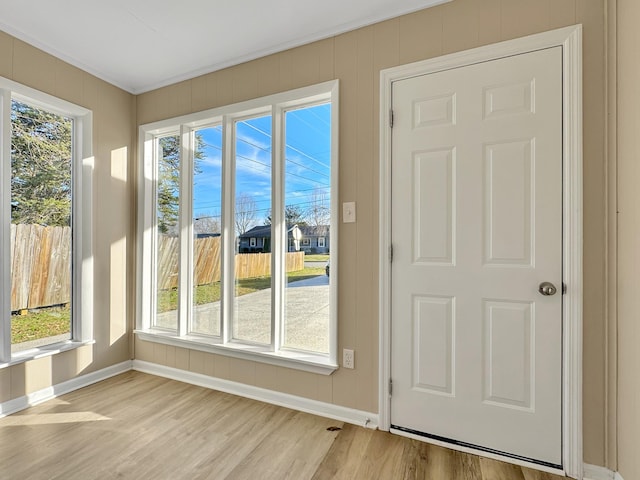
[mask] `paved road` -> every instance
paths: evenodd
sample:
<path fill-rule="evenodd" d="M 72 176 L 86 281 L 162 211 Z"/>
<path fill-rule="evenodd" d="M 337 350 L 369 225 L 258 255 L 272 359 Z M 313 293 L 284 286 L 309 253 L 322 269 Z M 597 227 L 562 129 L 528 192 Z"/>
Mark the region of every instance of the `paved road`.
<path fill-rule="evenodd" d="M 305 261 L 304 264 L 305 268 L 322 268 L 326 267 L 327 261 Z"/>

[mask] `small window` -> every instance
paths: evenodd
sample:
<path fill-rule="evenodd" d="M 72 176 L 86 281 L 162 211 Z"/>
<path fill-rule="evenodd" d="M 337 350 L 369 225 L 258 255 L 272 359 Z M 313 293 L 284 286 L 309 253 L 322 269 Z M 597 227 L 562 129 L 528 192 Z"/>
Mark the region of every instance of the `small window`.
<path fill-rule="evenodd" d="M 251 237 L 250 240 L 250 247 L 256 247 L 257 243 L 257 239 L 255 237 Z"/>
<path fill-rule="evenodd" d="M 320 248 L 324 248 L 325 246 L 325 237 L 318 237 L 318 247 Z"/>
<path fill-rule="evenodd" d="M 309 247 L 311 244 L 311 239 L 307 237 L 306 237 L 301 240 L 301 245 L 304 247 Z"/>
<path fill-rule="evenodd" d="M 89 262 L 81 261 L 91 256 L 90 220 L 91 208 L 91 160 L 88 155 L 91 147 L 91 114 L 88 110 L 0 78 L 1 114 L 8 122 L 10 145 L 3 145 L 0 154 L 1 182 L 3 195 L 0 199 L 0 233 L 6 236 L 1 257 L 14 260 L 0 265 L 0 287 L 11 294 L 0 294 L 0 306 L 5 313 L 0 318 L 0 363 L 37 355 L 42 347 L 57 344 L 60 349 L 71 348 L 75 343 L 91 339 L 91 282 L 81 280 L 91 276 Z M 8 278 L 9 287 L 2 287 Z"/>
<path fill-rule="evenodd" d="M 14 251 L 11 272 L 12 286 L 11 347 L 13 352 L 29 349 L 37 345 L 66 341 L 71 338 L 71 323 L 72 285 L 71 278 L 72 224 L 72 141 L 73 119 L 35 106 L 27 102 L 11 100 L 11 227 Z M 31 255 L 39 253 L 37 258 Z"/>

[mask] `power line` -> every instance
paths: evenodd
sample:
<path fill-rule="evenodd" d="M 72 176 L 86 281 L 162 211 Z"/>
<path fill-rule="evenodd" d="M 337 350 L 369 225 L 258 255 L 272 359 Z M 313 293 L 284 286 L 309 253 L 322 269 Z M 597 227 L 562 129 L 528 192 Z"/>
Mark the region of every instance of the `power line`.
<path fill-rule="evenodd" d="M 297 153 L 298 153 L 326 168 L 326 164 L 306 153 L 292 146 L 285 141 L 285 148 L 289 148 Z M 257 127 L 253 125 L 243 122 L 244 124 L 270 138 L 271 138 L 271 134 L 263 131 Z"/>
<path fill-rule="evenodd" d="M 285 192 L 285 195 L 293 195 L 305 192 L 320 190 L 323 188 L 330 188 L 330 184 L 322 184 L 317 187 L 306 189 L 302 189 L 290 191 Z M 194 202 L 194 206 L 199 205 L 199 208 L 204 208 L 204 206 L 208 206 L 212 208 L 222 206 L 218 203 L 202 202 Z M 267 200 L 254 200 L 258 203 L 271 202 L 271 199 Z"/>
<path fill-rule="evenodd" d="M 271 169 L 271 165 L 264 163 L 237 153 L 236 152 L 236 157 L 258 164 Z M 310 182 L 312 185 L 317 183 L 317 181 L 313 179 L 288 171 L 285 171 L 285 174 L 291 175 L 304 181 Z"/>
<path fill-rule="evenodd" d="M 288 148 L 323 167 L 324 168 L 330 168 L 326 164 L 303 151 L 285 142 L 285 148 Z M 316 174 L 329 178 L 329 175 L 314 169 L 306 165 L 296 162 L 285 155 L 285 161 L 286 161 L 308 170 Z M 271 155 L 271 148 L 266 148 L 260 145 L 253 143 L 246 139 L 236 135 L 236 139 L 244 143 Z M 273 138 L 271 134 L 261 129 L 245 120 L 246 121 L 239 122 L 254 130 L 270 139 Z M 287 174 L 314 182 L 314 180 L 309 179 L 293 172 L 287 171 L 285 168 L 285 174 Z M 265 166 L 270 166 L 256 160 L 251 159 L 236 152 L 237 156 Z M 203 141 L 203 145 L 222 151 L 222 147 Z M 221 126 L 212 127 L 213 130 L 221 131 Z"/>
<path fill-rule="evenodd" d="M 329 178 L 329 175 L 322 172 L 317 171 L 306 165 L 296 162 L 285 156 L 285 161 L 299 166 L 317 174 Z M 270 148 L 266 148 L 259 145 L 253 143 L 243 138 L 237 137 L 238 140 L 243 142 L 260 150 L 270 154 L 272 153 Z M 318 161 L 316 162 L 326 168 L 328 166 Z M 289 146 L 288 148 L 294 149 Z"/>
<path fill-rule="evenodd" d="M 285 209 L 291 207 L 307 205 L 319 203 L 313 200 L 308 201 L 295 203 L 290 203 L 285 205 Z M 251 210 L 246 211 L 247 213 L 256 212 L 254 213 L 263 212 L 267 212 L 271 211 L 271 207 L 264 207 L 262 208 L 258 208 Z M 221 214 L 219 215 L 208 215 L 198 216 L 199 219 L 206 218 L 221 218 Z M 325 206 L 321 204 L 320 206 Z M 329 208 L 328 206 L 324 208 Z"/>

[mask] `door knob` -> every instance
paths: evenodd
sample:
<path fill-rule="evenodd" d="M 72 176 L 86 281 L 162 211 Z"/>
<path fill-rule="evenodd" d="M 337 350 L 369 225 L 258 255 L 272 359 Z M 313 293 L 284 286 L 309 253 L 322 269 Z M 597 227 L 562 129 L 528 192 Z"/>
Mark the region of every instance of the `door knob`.
<path fill-rule="evenodd" d="M 551 283 L 545 281 L 540 284 L 538 289 L 539 293 L 545 296 L 550 296 L 554 295 L 557 291 L 556 287 Z"/>

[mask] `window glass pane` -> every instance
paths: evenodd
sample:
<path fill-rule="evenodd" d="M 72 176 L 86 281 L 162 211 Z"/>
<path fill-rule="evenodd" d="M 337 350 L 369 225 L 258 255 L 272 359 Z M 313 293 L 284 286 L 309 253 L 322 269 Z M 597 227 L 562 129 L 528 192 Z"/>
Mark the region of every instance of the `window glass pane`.
<path fill-rule="evenodd" d="M 329 322 L 330 318 L 329 297 L 329 264 L 330 246 L 329 241 L 331 217 L 330 203 L 331 155 L 331 104 L 319 105 L 288 111 L 285 116 L 285 213 L 288 235 L 286 258 L 287 283 L 285 291 L 284 347 L 323 353 L 329 353 Z"/>
<path fill-rule="evenodd" d="M 156 315 L 154 321 L 155 327 L 177 330 L 179 287 L 178 283 L 179 243 L 179 226 L 178 217 L 179 213 L 180 151 L 179 135 L 158 138 L 157 161 L 156 218 L 157 231 L 156 252 Z"/>
<path fill-rule="evenodd" d="M 12 352 L 19 351 L 71 338 L 71 311 L 72 293 L 71 270 L 72 234 L 72 135 L 73 123 L 71 119 L 13 100 L 11 106 L 11 331 Z"/>
<path fill-rule="evenodd" d="M 234 314 L 232 334 L 234 339 L 267 344 L 271 342 L 271 216 L 270 210 L 272 181 L 271 176 L 271 115 L 235 122 L 235 229 L 236 239 L 234 307 Z"/>
<path fill-rule="evenodd" d="M 194 234 L 193 257 L 193 316 L 190 330 L 194 333 L 220 336 L 221 256 L 222 166 L 222 126 L 199 129 L 195 133 L 195 146 L 193 188 L 193 230 Z"/>

